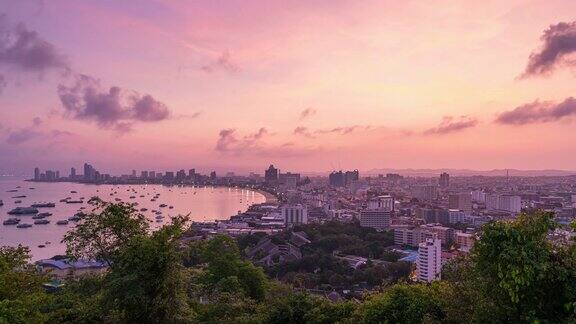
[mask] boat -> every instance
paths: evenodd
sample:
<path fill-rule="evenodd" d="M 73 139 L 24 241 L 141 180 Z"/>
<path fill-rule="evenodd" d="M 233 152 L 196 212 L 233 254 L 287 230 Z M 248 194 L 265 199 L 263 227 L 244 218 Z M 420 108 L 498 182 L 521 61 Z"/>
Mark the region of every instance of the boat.
<path fill-rule="evenodd" d="M 39 213 L 37 216 L 49 217 L 53 215 L 52 213 L 44 212 L 43 213 Z"/>
<path fill-rule="evenodd" d="M 143 212 L 147 211 L 149 209 L 145 208 L 141 208 L 140 211 Z"/>
<path fill-rule="evenodd" d="M 77 222 L 78 221 L 81 219 L 80 217 L 75 215 L 76 216 L 69 217 L 68 220 L 71 221 Z"/>
<path fill-rule="evenodd" d="M 18 190 L 15 189 L 11 190 L 5 191 L 10 193 L 17 192 L 18 192 Z"/>
<path fill-rule="evenodd" d="M 77 191 L 70 191 L 70 193 L 77 193 Z"/>
<path fill-rule="evenodd" d="M 162 204 L 158 206 L 162 208 L 167 207 L 167 205 L 166 204 Z"/>
<path fill-rule="evenodd" d="M 9 215 L 16 215 L 33 214 L 37 214 L 38 212 L 39 211 L 35 208 L 29 207 L 17 207 L 8 212 Z"/>
<path fill-rule="evenodd" d="M 32 227 L 32 224 L 24 223 L 20 224 L 19 224 L 15 227 L 20 228 L 27 228 Z"/>
<path fill-rule="evenodd" d="M 128 197 L 131 199 L 135 199 L 137 197 L 133 196 Z"/>
<path fill-rule="evenodd" d="M 46 246 L 42 244 L 41 244 L 37 246 L 39 247 L 37 248 L 43 248 Z"/>
<path fill-rule="evenodd" d="M 61 199 L 60 202 L 67 202 L 67 199 Z"/>
<path fill-rule="evenodd" d="M 34 221 L 34 224 L 38 224 L 36 225 L 41 224 L 39 225 L 44 224 L 49 224 L 50 222 L 49 220 L 45 219 L 42 219 Z"/>
<path fill-rule="evenodd" d="M 174 207 L 173 206 L 169 206 L 169 209 L 173 209 Z"/>
<path fill-rule="evenodd" d="M 55 223 L 58 225 L 66 225 L 70 222 L 67 220 L 60 220 Z"/>
<path fill-rule="evenodd" d="M 10 218 L 6 220 L 3 223 L 3 225 L 17 225 L 20 221 L 20 219 L 16 218 Z"/>
<path fill-rule="evenodd" d="M 160 223 L 164 220 L 162 219 L 156 219 L 157 224 L 158 223 Z"/>
<path fill-rule="evenodd" d="M 33 219 L 37 220 L 46 218 L 46 216 L 39 214 L 32 216 L 32 220 Z"/>
<path fill-rule="evenodd" d="M 119 198 L 115 198 L 115 201 L 121 201 L 121 199 Z"/>
<path fill-rule="evenodd" d="M 0 200 L 0 206 L 3 206 L 4 204 L 2 200 Z"/>
<path fill-rule="evenodd" d="M 80 204 L 84 202 L 81 200 L 67 200 L 66 203 L 69 204 Z"/>
<path fill-rule="evenodd" d="M 22 203 L 22 200 L 17 200 L 13 202 L 16 204 Z"/>
<path fill-rule="evenodd" d="M 35 188 L 33 187 L 28 188 L 31 190 L 35 190 Z"/>
<path fill-rule="evenodd" d="M 25 198 L 28 196 L 24 195 L 20 195 L 12 197 L 12 198 L 16 199 L 21 198 Z"/>
<path fill-rule="evenodd" d="M 31 207 L 38 208 L 51 208 L 55 207 L 55 203 L 47 203 L 43 202 L 45 203 L 36 203 L 31 205 Z"/>

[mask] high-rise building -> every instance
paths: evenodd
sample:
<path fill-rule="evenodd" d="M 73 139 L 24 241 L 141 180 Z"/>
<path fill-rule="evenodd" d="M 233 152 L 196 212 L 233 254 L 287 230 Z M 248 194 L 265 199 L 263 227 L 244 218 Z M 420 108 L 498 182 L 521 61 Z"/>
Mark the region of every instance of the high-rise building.
<path fill-rule="evenodd" d="M 330 186 L 335 187 L 344 187 L 346 183 L 345 178 L 345 174 L 341 171 L 335 172 L 337 171 L 334 171 L 330 173 L 329 178 L 329 182 Z"/>
<path fill-rule="evenodd" d="M 34 180 L 40 180 L 40 170 L 37 166 L 34 170 Z"/>
<path fill-rule="evenodd" d="M 355 171 L 346 171 L 344 175 L 344 178 L 345 186 L 348 186 L 353 183 L 358 181 L 359 179 L 359 171 L 357 170 L 353 170 Z"/>
<path fill-rule="evenodd" d="M 367 209 L 372 210 L 382 210 L 391 212 L 394 211 L 394 199 L 392 196 L 388 195 L 382 195 L 384 196 L 380 196 L 370 199 L 367 204 Z"/>
<path fill-rule="evenodd" d="M 141 176 L 139 176 L 143 179 L 147 179 L 148 177 L 148 171 L 141 171 Z"/>
<path fill-rule="evenodd" d="M 442 267 L 441 256 L 441 243 L 439 239 L 428 239 L 424 242 L 419 244 L 418 248 L 417 269 L 417 280 L 423 282 L 429 282 L 440 279 L 441 267 Z"/>
<path fill-rule="evenodd" d="M 212 171 L 210 174 L 210 178 L 211 180 L 215 180 L 217 179 L 217 175 L 215 171 Z"/>
<path fill-rule="evenodd" d="M 391 211 L 381 208 L 383 209 L 365 209 L 360 212 L 360 225 L 363 227 L 368 227 L 373 228 L 377 230 L 387 230 L 390 226 Z"/>
<path fill-rule="evenodd" d="M 449 187 L 449 174 L 445 172 L 440 174 L 439 183 L 440 187 L 444 189 Z"/>
<path fill-rule="evenodd" d="M 284 219 L 285 225 L 288 226 L 303 224 L 308 224 L 308 214 L 307 207 L 303 205 L 297 204 L 299 205 L 286 205 L 281 208 L 282 215 Z"/>
<path fill-rule="evenodd" d="M 486 195 L 486 210 L 496 210 L 505 211 L 513 213 L 517 213 L 521 211 L 521 200 L 520 196 L 512 195 L 500 195 L 494 194 L 496 195 Z"/>
<path fill-rule="evenodd" d="M 195 178 L 195 173 L 196 175 L 195 169 L 190 169 L 188 172 L 188 177 L 192 180 L 196 179 Z"/>
<path fill-rule="evenodd" d="M 70 170 L 70 177 L 71 179 L 75 179 L 76 177 L 76 170 L 73 166 Z"/>
<path fill-rule="evenodd" d="M 156 172 L 154 171 L 150 171 L 149 170 L 148 175 L 150 179 L 155 179 L 156 177 Z"/>
<path fill-rule="evenodd" d="M 271 164 L 267 170 L 265 170 L 265 182 L 270 183 L 274 183 L 278 182 L 278 177 L 279 171 L 272 165 Z"/>
<path fill-rule="evenodd" d="M 471 194 L 469 193 L 459 193 L 457 194 L 453 194 L 449 195 L 449 202 L 448 200 L 449 209 L 457 209 L 469 213 L 472 211 Z"/>
<path fill-rule="evenodd" d="M 95 179 L 95 170 L 90 164 L 86 163 L 84 165 L 84 180 L 87 181 L 94 181 Z"/>
<path fill-rule="evenodd" d="M 437 199 L 438 195 L 438 190 L 436 185 L 421 185 L 413 187 L 412 192 L 413 196 L 418 199 L 422 201 L 432 201 Z"/>

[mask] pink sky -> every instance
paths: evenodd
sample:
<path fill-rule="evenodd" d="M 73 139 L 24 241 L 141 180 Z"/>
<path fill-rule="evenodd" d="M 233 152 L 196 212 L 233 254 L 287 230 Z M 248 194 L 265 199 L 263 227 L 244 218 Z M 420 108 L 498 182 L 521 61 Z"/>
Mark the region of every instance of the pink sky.
<path fill-rule="evenodd" d="M 191 1 L 36 1 L 0 0 L 0 13 L 4 13 L 4 31 L 12 32 L 19 22 L 55 49 L 65 68 L 55 63 L 45 69 L 23 68 L 21 60 L 3 58 L 0 38 L 0 73 L 6 81 L 0 95 L 0 173 L 27 171 L 32 167 L 68 169 L 86 161 L 111 172 L 189 168 L 246 171 L 260 171 L 272 162 L 284 170 L 305 171 L 325 171 L 337 168 L 371 169 L 376 168 L 562 169 L 576 170 L 576 149 L 573 119 L 576 109 L 569 100 L 557 109 L 568 112 L 556 115 L 555 106 L 576 94 L 576 69 L 569 63 L 575 48 L 566 48 L 550 69 L 524 77 L 531 53 L 539 53 L 545 44 L 540 36 L 552 25 L 573 23 L 576 4 L 574 0 L 390 1 L 271 1 L 223 0 Z M 155 114 L 147 110 L 141 116 L 123 109 L 120 119 L 107 119 L 65 108 L 57 86 L 64 86 L 70 95 L 79 74 L 87 74 L 98 93 L 107 94 L 112 86 L 121 88 L 123 106 L 150 94 L 153 108 L 164 107 L 169 115 Z M 495 122 L 498 115 L 537 101 L 526 123 L 515 114 L 506 122 Z M 576 25 L 563 32 L 562 37 L 576 36 Z"/>

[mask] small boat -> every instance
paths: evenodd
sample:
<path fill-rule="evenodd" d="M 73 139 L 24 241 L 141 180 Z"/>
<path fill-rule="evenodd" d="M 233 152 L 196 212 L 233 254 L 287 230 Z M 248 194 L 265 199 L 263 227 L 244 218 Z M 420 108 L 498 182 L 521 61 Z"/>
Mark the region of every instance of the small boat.
<path fill-rule="evenodd" d="M 13 209 L 7 213 L 10 215 L 16 215 L 33 214 L 37 214 L 38 212 L 39 211 L 35 208 L 29 207 L 18 207 L 14 209 Z"/>
<path fill-rule="evenodd" d="M 115 198 L 115 201 L 119 201 L 118 202 L 122 200 L 119 198 Z"/>
<path fill-rule="evenodd" d="M 60 202 L 65 202 L 63 203 L 67 202 L 67 199 L 61 199 Z"/>
<path fill-rule="evenodd" d="M 45 248 L 45 245 L 41 244 L 37 246 L 39 247 L 37 248 Z"/>
<path fill-rule="evenodd" d="M 84 202 L 81 200 L 67 200 L 66 203 L 69 204 L 80 204 Z"/>
<path fill-rule="evenodd" d="M 24 223 L 20 224 L 19 224 L 15 227 L 20 228 L 27 228 L 32 227 L 32 224 Z"/>
<path fill-rule="evenodd" d="M 128 197 L 131 199 L 135 199 L 137 197 L 133 196 Z"/>
<path fill-rule="evenodd" d="M 149 209 L 145 208 L 141 208 L 140 211 L 143 212 L 147 211 Z"/>
<path fill-rule="evenodd" d="M 70 222 L 67 220 L 60 220 L 55 223 L 58 225 L 66 225 Z"/>
<path fill-rule="evenodd" d="M 70 193 L 74 193 L 74 194 L 78 192 L 76 191 L 70 191 Z"/>
<path fill-rule="evenodd" d="M 140 198 L 146 197 L 144 195 L 140 195 Z"/>
<path fill-rule="evenodd" d="M 161 208 L 167 207 L 167 205 L 166 204 L 162 204 L 158 206 Z"/>
<path fill-rule="evenodd" d="M 173 206 L 169 206 L 169 209 L 173 209 L 174 207 Z"/>
<path fill-rule="evenodd" d="M 75 215 L 76 216 L 69 217 L 68 219 L 69 221 L 73 221 L 75 222 L 80 221 L 81 218 L 80 217 Z"/>
<path fill-rule="evenodd" d="M 20 221 L 20 219 L 16 218 L 10 218 L 6 220 L 3 223 L 3 225 L 17 225 Z"/>
<path fill-rule="evenodd" d="M 15 204 L 19 204 L 22 203 L 22 200 L 18 200 L 14 201 Z"/>
<path fill-rule="evenodd" d="M 45 219 L 42 219 L 34 221 L 34 224 L 39 225 L 45 224 L 49 224 L 50 222 L 49 220 Z"/>
<path fill-rule="evenodd" d="M 20 195 L 12 197 L 12 198 L 16 199 L 21 198 L 25 198 L 28 196 L 24 195 Z"/>
<path fill-rule="evenodd" d="M 47 217 L 40 214 L 38 214 L 33 216 L 32 215 L 32 219 L 38 220 L 41 219 L 45 219 L 43 218 Z"/>
<path fill-rule="evenodd" d="M 0 200 L 0 206 L 3 206 L 4 204 L 2 200 Z"/>
<path fill-rule="evenodd" d="M 31 190 L 35 190 L 35 188 L 33 187 L 28 188 Z"/>
<path fill-rule="evenodd" d="M 53 215 L 52 213 L 45 212 L 43 213 L 39 213 L 37 216 L 49 217 Z"/>
<path fill-rule="evenodd" d="M 31 205 L 31 207 L 38 208 L 51 208 L 55 207 L 55 203 L 35 203 Z"/>
<path fill-rule="evenodd" d="M 15 189 L 11 190 L 5 191 L 10 193 L 17 192 L 18 192 L 18 190 Z"/>

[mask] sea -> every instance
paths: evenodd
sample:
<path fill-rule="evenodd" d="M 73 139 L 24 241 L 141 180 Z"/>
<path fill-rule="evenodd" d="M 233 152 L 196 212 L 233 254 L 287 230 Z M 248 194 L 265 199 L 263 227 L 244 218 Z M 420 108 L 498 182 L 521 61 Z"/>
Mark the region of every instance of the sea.
<path fill-rule="evenodd" d="M 88 184 L 61 182 L 30 182 L 23 179 L 0 178 L 0 199 L 5 203 L 0 208 L 0 246 L 16 246 L 21 244 L 31 249 L 31 262 L 65 253 L 65 246 L 61 241 L 64 234 L 76 225 L 72 220 L 68 225 L 57 225 L 56 221 L 67 219 L 77 213 L 91 211 L 93 206 L 86 202 L 92 197 L 98 197 L 104 201 L 113 202 L 121 201 L 138 204 L 135 208 L 140 209 L 144 208 L 148 210 L 141 213 L 151 220 L 152 231 L 171 221 L 169 216 L 188 215 L 192 221 L 204 221 L 227 220 L 232 216 L 244 211 L 251 205 L 266 202 L 266 197 L 258 192 L 242 188 L 220 187 L 168 186 L 154 184 L 142 185 L 128 185 Z M 17 207 L 26 207 L 39 202 L 51 202 L 57 205 L 53 208 L 38 208 L 39 212 L 48 212 L 54 214 L 47 218 L 51 223 L 43 225 L 34 225 L 33 215 L 8 215 L 9 211 Z M 33 224 L 31 228 L 18 228 L 14 225 L 2 225 L 3 221 L 13 216 L 21 219 L 20 223 Z M 83 200 L 82 204 L 70 204 L 59 201 L 67 198 L 71 200 Z M 164 219 L 157 223 L 154 210 L 162 212 Z M 21 198 L 13 198 L 18 196 L 26 196 Z M 160 207 L 161 203 L 168 206 Z M 159 197 L 152 201 L 155 195 Z"/>

